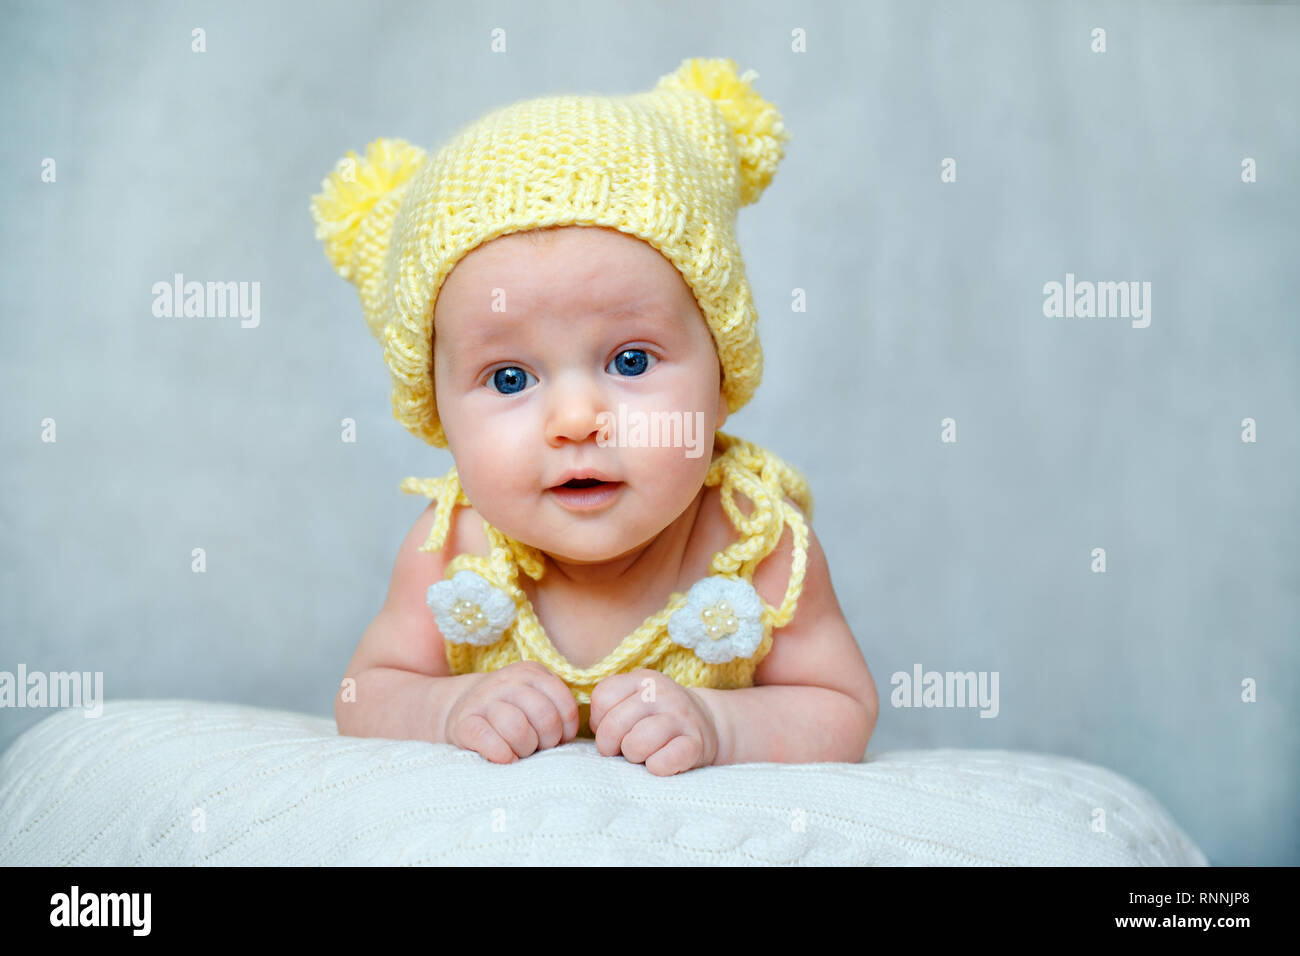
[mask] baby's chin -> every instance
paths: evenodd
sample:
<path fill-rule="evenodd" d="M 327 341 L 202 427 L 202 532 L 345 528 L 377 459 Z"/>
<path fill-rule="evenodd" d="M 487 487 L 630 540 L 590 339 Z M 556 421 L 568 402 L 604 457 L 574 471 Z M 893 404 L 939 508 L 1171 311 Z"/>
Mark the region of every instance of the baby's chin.
<path fill-rule="evenodd" d="M 543 495 L 537 510 L 530 512 L 530 518 L 517 510 L 509 516 L 501 515 L 504 523 L 494 521 L 485 513 L 484 518 L 509 537 L 541 552 L 556 562 L 575 565 L 595 565 L 619 560 L 644 549 L 684 514 L 704 486 L 702 480 L 681 491 L 690 493 L 683 502 L 669 502 L 654 496 L 649 501 L 634 493 L 633 487 L 624 487 L 622 496 L 610 506 L 585 513 L 580 511 L 565 515 L 563 506 Z"/>
<path fill-rule="evenodd" d="M 605 527 L 574 527 L 541 536 L 534 535 L 515 538 L 543 553 L 554 562 L 570 565 L 599 565 L 615 561 L 636 553 L 651 545 L 663 529 L 635 528 L 619 526 L 617 522 L 602 523 Z"/>
<path fill-rule="evenodd" d="M 572 544 L 566 543 L 562 551 L 541 547 L 537 548 L 554 562 L 570 565 L 602 565 L 623 557 L 650 544 L 653 539 L 651 538 L 625 547 L 575 549 Z"/>

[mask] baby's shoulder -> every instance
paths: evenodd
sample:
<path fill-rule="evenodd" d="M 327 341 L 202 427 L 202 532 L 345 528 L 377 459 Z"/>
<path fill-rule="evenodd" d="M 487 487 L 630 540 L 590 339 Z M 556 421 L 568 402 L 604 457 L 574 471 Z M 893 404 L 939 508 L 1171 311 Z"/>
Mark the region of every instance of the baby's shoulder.
<path fill-rule="evenodd" d="M 720 486 L 706 486 L 697 519 L 695 536 L 696 540 L 691 561 L 695 580 L 708 575 L 710 562 L 716 553 L 741 539 L 723 507 Z M 794 539 L 790 528 L 782 519 L 783 529 L 778 544 L 757 564 L 752 577 L 752 584 L 766 603 L 773 607 L 779 607 L 784 599 L 794 561 Z M 746 518 L 753 514 L 754 504 L 743 494 L 737 493 L 734 498 L 738 511 Z M 783 498 L 801 517 L 804 513 L 788 495 Z"/>
<path fill-rule="evenodd" d="M 462 505 L 453 509 L 450 522 L 449 538 L 453 546 L 450 554 L 454 556 L 465 553 L 487 556 L 490 548 L 484 526 L 484 519 L 472 505 Z"/>
<path fill-rule="evenodd" d="M 461 505 L 452 509 L 449 517 L 447 533 L 440 551 L 443 562 L 448 561 L 461 553 L 472 553 L 486 556 L 490 551 L 481 515 L 471 506 Z M 438 501 L 434 500 L 429 502 L 411 529 L 405 547 L 422 551 L 425 544 L 430 538 L 437 515 Z"/>

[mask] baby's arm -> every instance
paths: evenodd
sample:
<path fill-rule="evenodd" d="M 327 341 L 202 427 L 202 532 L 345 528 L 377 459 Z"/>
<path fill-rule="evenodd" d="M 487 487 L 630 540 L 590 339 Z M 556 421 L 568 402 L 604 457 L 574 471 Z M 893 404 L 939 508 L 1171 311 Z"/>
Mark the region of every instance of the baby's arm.
<path fill-rule="evenodd" d="M 416 522 L 400 548 L 386 602 L 366 632 L 350 664 L 333 708 L 340 735 L 410 739 L 449 744 L 477 752 L 494 763 L 508 763 L 574 738 L 579 728 L 579 710 L 570 689 L 541 663 L 519 660 L 492 672 L 450 675 L 443 638 L 426 601 L 429 585 L 442 579 L 451 556 L 467 551 L 474 537 L 468 522 L 478 517 L 471 509 L 454 509 L 443 549 L 435 555 L 418 550 L 428 538 L 436 507 L 432 503 Z"/>
<path fill-rule="evenodd" d="M 874 680 L 837 602 L 824 553 L 810 525 L 805 578 L 793 620 L 773 632 L 773 647 L 755 670 L 754 687 L 726 690 L 691 688 L 713 712 L 719 735 L 719 750 L 715 765 L 755 762 L 861 762 L 878 718 L 878 699 Z M 793 537 L 787 525 L 780 545 L 756 569 L 753 583 L 766 602 L 777 607 L 784 596 L 792 561 Z"/>
<path fill-rule="evenodd" d="M 421 514 L 399 549 L 385 603 L 366 631 L 346 671 L 346 675 L 333 706 L 340 735 L 443 742 L 448 710 L 469 685 L 484 677 L 480 673 L 450 676 L 442 637 L 426 602 L 428 585 L 441 579 L 456 542 L 452 532 L 441 552 L 429 553 L 418 550 L 428 538 L 436 507 L 433 503 Z M 456 531 L 455 514 L 449 532 Z"/>

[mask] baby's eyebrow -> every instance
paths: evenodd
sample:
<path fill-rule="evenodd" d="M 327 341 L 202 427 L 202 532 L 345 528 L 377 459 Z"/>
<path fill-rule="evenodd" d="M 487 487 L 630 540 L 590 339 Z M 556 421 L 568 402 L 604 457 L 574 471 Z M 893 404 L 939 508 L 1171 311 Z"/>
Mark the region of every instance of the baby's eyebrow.
<path fill-rule="evenodd" d="M 635 301 L 619 303 L 601 310 L 601 314 L 607 317 L 615 317 L 653 315 L 660 314 L 665 311 L 661 303 L 657 300 L 640 299 Z"/>
<path fill-rule="evenodd" d="M 513 323 L 503 323 L 492 318 L 486 318 L 474 325 L 472 331 L 465 332 L 465 338 L 455 351 L 465 355 L 478 351 L 496 343 L 512 338 L 514 332 Z"/>
<path fill-rule="evenodd" d="M 485 316 L 475 323 L 472 329 L 463 332 L 464 340 L 456 344 L 450 352 L 453 360 L 471 357 L 494 346 L 507 343 L 514 339 L 519 325 L 528 321 L 527 317 L 515 321 L 515 316 L 498 313 L 492 316 Z M 665 302 L 656 298 L 651 298 L 619 303 L 597 311 L 595 315 L 620 323 L 636 320 L 647 321 L 660 326 L 680 326 L 682 317 Z"/>
<path fill-rule="evenodd" d="M 612 306 L 599 313 L 604 317 L 616 320 L 642 319 L 663 326 L 679 326 L 682 318 L 678 310 L 658 298 L 652 298 Z"/>

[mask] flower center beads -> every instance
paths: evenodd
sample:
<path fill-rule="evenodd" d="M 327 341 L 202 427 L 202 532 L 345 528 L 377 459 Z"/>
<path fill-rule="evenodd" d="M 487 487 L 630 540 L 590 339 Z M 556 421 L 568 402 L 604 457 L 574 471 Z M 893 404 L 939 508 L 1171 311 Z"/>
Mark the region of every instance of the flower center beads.
<path fill-rule="evenodd" d="M 701 609 L 700 617 L 704 625 L 707 636 L 712 640 L 719 640 L 736 632 L 739 624 L 728 602 L 724 600 Z"/>
<path fill-rule="evenodd" d="M 474 633 L 487 626 L 488 621 L 486 616 L 479 604 L 463 599 L 456 602 L 451 609 L 451 614 L 467 631 Z"/>

